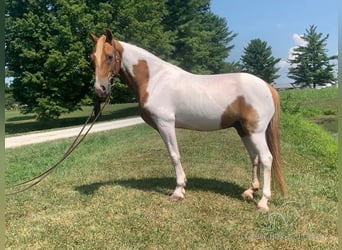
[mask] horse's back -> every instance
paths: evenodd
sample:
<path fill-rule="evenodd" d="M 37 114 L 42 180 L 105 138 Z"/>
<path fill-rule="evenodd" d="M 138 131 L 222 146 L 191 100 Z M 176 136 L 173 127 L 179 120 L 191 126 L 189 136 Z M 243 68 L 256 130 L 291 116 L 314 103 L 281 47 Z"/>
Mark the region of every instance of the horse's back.
<path fill-rule="evenodd" d="M 236 120 L 241 120 L 252 119 L 252 113 L 256 120 L 266 120 L 267 124 L 274 112 L 272 96 L 268 86 L 263 80 L 252 75 L 243 73 L 236 73 L 234 74 L 226 74 L 206 76 L 194 75 L 178 82 L 179 86 L 174 93 L 174 106 L 175 110 L 176 126 L 186 128 L 201 130 L 213 130 L 233 126 Z"/>

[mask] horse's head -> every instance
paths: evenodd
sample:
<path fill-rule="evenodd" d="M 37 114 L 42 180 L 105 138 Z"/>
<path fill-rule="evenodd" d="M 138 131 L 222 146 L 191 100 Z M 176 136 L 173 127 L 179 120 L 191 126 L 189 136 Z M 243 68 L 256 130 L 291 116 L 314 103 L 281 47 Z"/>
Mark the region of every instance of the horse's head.
<path fill-rule="evenodd" d="M 93 52 L 91 55 L 91 59 L 93 63 L 95 70 L 95 82 L 94 87 L 96 92 L 98 96 L 102 98 L 107 96 L 111 94 L 111 84 L 114 77 L 118 74 L 120 70 L 121 60 L 121 56 L 118 50 L 116 45 L 117 41 L 114 40 L 111 31 L 106 30 L 106 34 L 100 37 L 96 37 L 94 34 L 90 34 L 91 38 L 94 43 L 94 47 Z"/>

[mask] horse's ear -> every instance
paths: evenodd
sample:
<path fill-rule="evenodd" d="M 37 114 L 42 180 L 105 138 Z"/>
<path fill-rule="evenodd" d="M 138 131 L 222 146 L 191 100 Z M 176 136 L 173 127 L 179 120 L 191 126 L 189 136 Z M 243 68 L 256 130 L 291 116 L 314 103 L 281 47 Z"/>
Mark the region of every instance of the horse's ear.
<path fill-rule="evenodd" d="M 97 37 L 92 33 L 89 34 L 91 38 L 94 43 L 97 43 L 98 39 L 98 37 Z"/>
<path fill-rule="evenodd" d="M 112 32 L 108 29 L 106 29 L 106 42 L 110 43 L 111 45 L 113 37 Z"/>

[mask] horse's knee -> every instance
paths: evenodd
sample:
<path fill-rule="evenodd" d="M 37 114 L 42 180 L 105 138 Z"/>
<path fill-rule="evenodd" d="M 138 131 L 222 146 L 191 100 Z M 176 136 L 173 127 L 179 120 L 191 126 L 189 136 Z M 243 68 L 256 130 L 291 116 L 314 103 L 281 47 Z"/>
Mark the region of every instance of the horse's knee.
<path fill-rule="evenodd" d="M 261 155 L 260 156 L 260 161 L 262 164 L 265 170 L 269 170 L 270 171 L 271 169 L 273 158 L 271 154 L 269 153 Z"/>
<path fill-rule="evenodd" d="M 170 155 L 170 157 L 174 165 L 176 165 L 180 163 L 180 155 L 174 152 L 171 152 Z"/>

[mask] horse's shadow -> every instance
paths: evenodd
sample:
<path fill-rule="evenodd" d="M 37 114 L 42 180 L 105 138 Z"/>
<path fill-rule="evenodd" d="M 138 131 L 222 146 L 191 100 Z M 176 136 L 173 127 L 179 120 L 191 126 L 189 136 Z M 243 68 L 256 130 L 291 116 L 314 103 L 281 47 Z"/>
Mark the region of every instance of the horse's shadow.
<path fill-rule="evenodd" d="M 109 181 L 99 182 L 77 186 L 74 189 L 83 195 L 91 195 L 95 193 L 100 187 L 104 186 L 108 186 L 119 185 L 127 188 L 131 188 L 140 190 L 153 192 L 157 192 L 161 193 L 165 195 L 169 195 L 172 190 L 175 186 L 175 178 L 167 177 L 161 178 L 145 178 L 137 179 L 133 178 L 121 180 L 113 180 Z M 213 179 L 204 178 L 198 177 L 192 177 L 194 178 L 189 178 L 186 186 L 186 190 L 192 190 L 207 191 L 227 196 L 238 199 L 241 199 L 241 194 L 243 193 L 244 189 L 240 186 L 234 183 Z M 169 192 L 164 191 L 169 189 Z"/>

